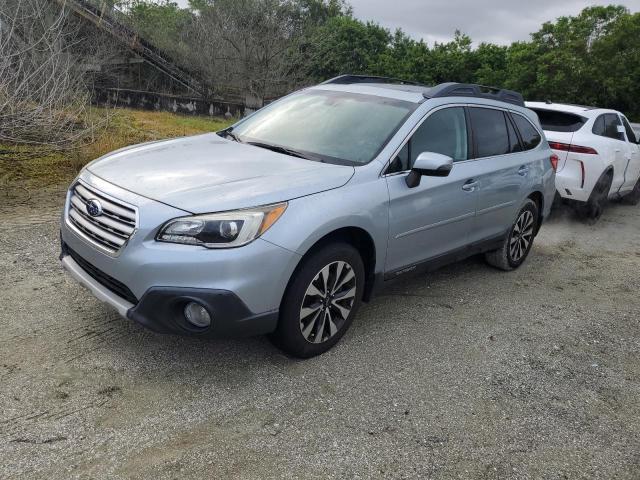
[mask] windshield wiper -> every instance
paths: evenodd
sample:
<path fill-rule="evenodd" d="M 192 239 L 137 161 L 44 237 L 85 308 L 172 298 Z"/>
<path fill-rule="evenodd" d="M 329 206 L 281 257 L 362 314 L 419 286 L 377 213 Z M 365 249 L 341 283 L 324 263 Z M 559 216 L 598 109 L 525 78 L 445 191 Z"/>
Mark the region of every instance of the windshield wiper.
<path fill-rule="evenodd" d="M 221 133 L 222 133 L 225 138 L 230 138 L 235 141 L 239 143 L 243 143 L 241 139 L 234 133 L 233 132 L 231 127 L 220 132 Z"/>
<path fill-rule="evenodd" d="M 275 152 L 282 153 L 292 156 L 309 160 L 318 161 L 323 162 L 323 160 L 313 157 L 293 149 L 267 143 L 259 142 L 246 142 L 249 144 L 258 147 L 268 149 Z"/>

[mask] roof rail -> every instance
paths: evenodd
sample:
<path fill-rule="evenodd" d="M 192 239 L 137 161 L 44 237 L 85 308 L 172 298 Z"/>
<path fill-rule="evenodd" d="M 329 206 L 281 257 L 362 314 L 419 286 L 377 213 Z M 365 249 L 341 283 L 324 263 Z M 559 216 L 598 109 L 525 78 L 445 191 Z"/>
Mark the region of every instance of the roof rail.
<path fill-rule="evenodd" d="M 389 77 L 376 76 L 356 75 L 346 74 L 327 80 L 321 84 L 347 84 L 370 83 L 393 84 L 407 85 L 422 86 L 426 86 L 417 82 L 400 79 Z"/>
<path fill-rule="evenodd" d="M 437 98 L 454 96 L 475 97 L 490 99 L 504 102 L 524 107 L 525 105 L 523 96 L 518 92 L 475 84 L 451 83 L 443 83 L 432 88 L 427 92 L 424 93 L 425 98 Z"/>

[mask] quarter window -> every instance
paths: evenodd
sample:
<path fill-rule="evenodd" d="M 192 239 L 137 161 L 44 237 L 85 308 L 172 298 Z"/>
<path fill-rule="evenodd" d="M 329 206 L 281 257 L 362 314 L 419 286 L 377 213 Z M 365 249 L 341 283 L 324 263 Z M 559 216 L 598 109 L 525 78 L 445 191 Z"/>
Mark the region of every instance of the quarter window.
<path fill-rule="evenodd" d="M 450 156 L 455 161 L 468 160 L 468 135 L 464 107 L 452 107 L 439 110 L 429 116 L 419 127 L 391 164 L 388 173 L 410 170 L 419 154 L 425 152 L 432 152 Z"/>
<path fill-rule="evenodd" d="M 520 134 L 522 141 L 524 150 L 529 150 L 533 149 L 539 145 L 542 139 L 540 134 L 537 129 L 533 126 L 529 120 L 522 116 L 515 113 L 512 117 Z"/>
<path fill-rule="evenodd" d="M 605 115 L 600 115 L 595 121 L 592 129 L 592 133 L 599 136 L 605 136 Z"/>
<path fill-rule="evenodd" d="M 506 154 L 510 152 L 510 144 L 506 121 L 503 111 L 499 110 L 473 107 L 469 109 L 476 143 L 476 156 L 480 158 Z"/>

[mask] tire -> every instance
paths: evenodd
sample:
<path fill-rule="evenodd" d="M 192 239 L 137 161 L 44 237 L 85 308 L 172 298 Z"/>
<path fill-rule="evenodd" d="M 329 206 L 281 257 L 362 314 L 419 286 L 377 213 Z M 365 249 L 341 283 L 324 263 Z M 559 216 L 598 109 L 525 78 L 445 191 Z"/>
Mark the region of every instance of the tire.
<path fill-rule="evenodd" d="M 298 358 L 310 358 L 326 352 L 336 344 L 349 328 L 361 304 L 364 290 L 365 274 L 363 262 L 357 250 L 351 245 L 344 243 L 331 243 L 305 257 L 292 276 L 282 301 L 278 326 L 276 330 L 270 337 L 273 343 L 285 352 Z"/>
<path fill-rule="evenodd" d="M 629 205 L 638 205 L 640 202 L 640 178 L 635 185 L 634 189 L 628 194 L 622 197 L 622 203 Z"/>
<path fill-rule="evenodd" d="M 486 261 L 492 266 L 505 271 L 511 271 L 521 266 L 529 255 L 531 249 L 537 232 L 536 231 L 539 220 L 539 209 L 536 203 L 532 199 L 527 199 L 520 210 L 515 221 L 504 240 L 502 246 L 498 249 L 485 254 Z"/>
<path fill-rule="evenodd" d="M 608 199 L 609 192 L 611 188 L 613 178 L 611 174 L 607 172 L 600 177 L 593 190 L 588 201 L 584 204 L 576 207 L 576 212 L 578 216 L 586 220 L 591 224 L 593 224 L 599 220 L 604 210 L 604 207 Z"/>

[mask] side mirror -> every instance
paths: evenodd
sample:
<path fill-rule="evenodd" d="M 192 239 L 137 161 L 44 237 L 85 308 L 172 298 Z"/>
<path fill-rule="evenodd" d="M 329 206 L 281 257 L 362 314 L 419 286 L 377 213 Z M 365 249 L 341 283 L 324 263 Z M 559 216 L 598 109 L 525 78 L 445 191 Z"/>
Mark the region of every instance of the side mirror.
<path fill-rule="evenodd" d="M 406 178 L 406 183 L 409 188 L 414 188 L 420 185 L 421 176 L 426 176 L 445 177 L 449 175 L 453 167 L 453 159 L 448 156 L 432 152 L 424 152 L 419 155 L 415 161 L 411 171 Z"/>

